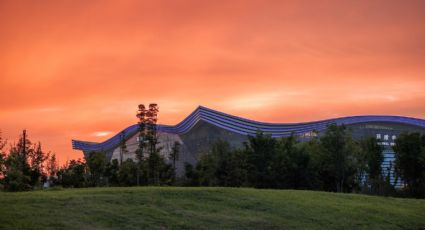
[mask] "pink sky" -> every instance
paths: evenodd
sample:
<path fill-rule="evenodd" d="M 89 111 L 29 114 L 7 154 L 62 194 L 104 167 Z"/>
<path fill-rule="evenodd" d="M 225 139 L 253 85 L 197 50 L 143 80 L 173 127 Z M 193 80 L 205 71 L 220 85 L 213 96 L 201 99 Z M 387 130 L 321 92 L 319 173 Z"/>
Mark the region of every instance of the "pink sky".
<path fill-rule="evenodd" d="M 187 1 L 11 1 L 0 1 L 0 127 L 3 137 L 13 141 L 25 127 L 33 141 L 41 141 L 47 150 L 57 153 L 61 162 L 83 156 L 80 152 L 71 150 L 71 138 L 101 142 L 136 121 L 137 104 L 155 102 L 160 105 L 160 124 L 176 124 L 199 105 L 255 120 L 274 122 L 291 122 L 315 120 L 340 116 L 366 114 L 389 114 L 425 118 L 425 1 Z"/>

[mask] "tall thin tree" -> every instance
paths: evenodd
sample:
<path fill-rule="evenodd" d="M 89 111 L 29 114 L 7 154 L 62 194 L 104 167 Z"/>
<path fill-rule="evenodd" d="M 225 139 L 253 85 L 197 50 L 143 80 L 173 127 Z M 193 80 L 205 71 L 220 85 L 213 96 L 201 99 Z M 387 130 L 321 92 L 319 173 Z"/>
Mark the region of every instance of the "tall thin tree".
<path fill-rule="evenodd" d="M 142 104 L 138 104 L 138 112 L 136 116 L 139 119 L 138 124 L 138 130 L 139 134 L 138 139 L 138 149 L 136 150 L 137 168 L 137 174 L 136 178 L 137 182 L 137 185 L 140 185 L 140 180 L 141 174 L 140 176 L 144 163 L 144 154 L 146 146 L 146 125 L 147 121 L 146 117 L 147 113 L 146 107 Z"/>
<path fill-rule="evenodd" d="M 40 184 L 40 182 L 44 182 L 43 180 L 47 179 L 46 178 L 45 166 L 45 162 L 48 158 L 49 153 L 47 153 L 43 152 L 42 147 L 40 142 L 37 143 L 39 144 L 34 145 L 34 147 L 33 151 L 30 151 L 28 155 L 28 160 L 30 164 L 31 172 L 31 184 L 34 186 Z"/>
<path fill-rule="evenodd" d="M 0 129 L 0 180 L 4 178 L 4 174 L 6 169 L 5 167 L 6 155 L 3 151 L 3 148 L 6 146 L 7 142 L 7 141 L 3 139 L 1 134 L 2 134 Z"/>
<path fill-rule="evenodd" d="M 53 153 L 54 154 L 50 154 L 47 160 L 47 162 L 46 167 L 49 178 L 49 182 L 51 183 L 55 183 L 57 178 L 57 175 L 59 168 L 56 157 L 57 156 Z"/>
<path fill-rule="evenodd" d="M 120 139 L 121 137 L 120 144 L 120 162 L 119 160 L 120 166 L 123 162 L 124 155 L 128 153 L 125 137 L 125 132 L 124 130 L 121 134 Z"/>
<path fill-rule="evenodd" d="M 161 171 L 161 167 L 163 164 L 163 160 L 159 153 L 161 148 L 157 148 L 158 142 L 159 144 L 157 133 L 157 120 L 159 109 L 157 104 L 153 103 L 150 104 L 146 114 L 147 132 L 148 152 L 149 152 L 148 161 L 148 175 L 150 183 L 155 184 L 159 184 L 159 179 Z"/>
<path fill-rule="evenodd" d="M 173 164 L 173 180 L 175 179 L 176 169 L 176 162 L 179 158 L 180 146 L 180 142 L 176 141 L 175 141 L 172 147 L 170 156 L 172 160 Z"/>

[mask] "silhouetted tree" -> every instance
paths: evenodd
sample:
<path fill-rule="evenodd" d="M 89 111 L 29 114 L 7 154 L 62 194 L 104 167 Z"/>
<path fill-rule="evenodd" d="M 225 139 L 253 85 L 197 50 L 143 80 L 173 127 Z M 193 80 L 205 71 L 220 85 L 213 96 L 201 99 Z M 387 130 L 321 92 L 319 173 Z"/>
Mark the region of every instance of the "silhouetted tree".
<path fill-rule="evenodd" d="M 147 146 L 147 136 L 146 127 L 147 119 L 146 117 L 148 112 L 143 104 L 139 104 L 138 107 L 138 112 L 136 116 L 139 119 L 138 124 L 138 147 L 135 153 L 136 153 L 137 165 L 137 174 L 136 178 L 137 177 L 136 181 L 137 185 L 141 185 L 141 178 L 142 176 L 146 178 L 147 181 L 145 155 L 145 150 Z M 146 172 L 142 174 L 142 172 Z"/>
<path fill-rule="evenodd" d="M 10 146 L 9 153 L 6 157 L 1 150 L 0 153 L 0 177 L 3 177 L 4 184 L 4 188 L 10 191 L 20 191 L 29 190 L 36 186 L 38 186 L 47 179 L 45 168 L 45 162 L 48 157 L 48 153 L 43 152 L 40 142 L 36 144 L 32 145 L 27 136 L 26 130 L 23 130 L 23 132 L 19 139 L 17 144 L 13 144 Z M 0 139 L 0 150 L 4 147 L 4 141 Z"/>
<path fill-rule="evenodd" d="M 22 155 L 17 152 L 16 153 L 16 149 L 11 149 L 7 157 L 6 162 L 6 171 L 4 181 L 4 188 L 9 191 L 26 191 L 31 189 L 31 179 L 29 175 L 24 173 L 24 168 L 29 167 L 26 162 L 25 164 L 22 159 Z"/>
<path fill-rule="evenodd" d="M 417 197 L 425 197 L 425 136 L 418 133 L 403 133 L 396 139 L 394 148 L 395 154 L 395 166 L 398 176 L 399 174 L 406 185 L 407 192 L 410 196 Z"/>
<path fill-rule="evenodd" d="M 356 175 L 358 155 L 360 151 L 353 141 L 347 129 L 344 125 L 338 126 L 336 124 L 332 124 L 327 129 L 324 135 L 320 139 L 321 152 L 320 157 L 321 164 L 320 167 L 320 174 L 325 190 L 339 192 L 349 192 L 355 185 L 355 177 Z"/>
<path fill-rule="evenodd" d="M 216 159 L 215 165 L 216 169 L 215 172 L 216 182 L 218 186 L 227 186 L 238 187 L 247 184 L 247 160 L 246 155 L 243 151 L 232 149 L 229 143 L 225 141 L 220 140 L 213 144 L 212 149 L 211 155 L 215 156 L 214 159 Z"/>
<path fill-rule="evenodd" d="M 7 143 L 7 141 L 2 138 L 1 131 L 0 132 L 0 184 L 2 184 L 5 175 L 6 169 L 6 164 L 5 166 L 6 158 L 6 154 L 3 150 Z"/>
<path fill-rule="evenodd" d="M 29 150 L 28 158 L 31 172 L 30 171 L 31 185 L 34 186 L 39 185 L 47 180 L 47 176 L 45 171 L 45 167 L 44 163 L 48 158 L 48 154 L 50 153 L 44 153 L 42 149 L 41 144 L 39 141 L 30 152 Z"/>
<path fill-rule="evenodd" d="M 184 166 L 185 170 L 185 182 L 184 184 L 188 186 L 196 186 L 200 185 L 198 172 L 190 163 L 186 162 L 185 162 Z"/>
<path fill-rule="evenodd" d="M 147 161 L 148 165 L 148 179 L 150 184 L 154 184 L 156 185 L 160 183 L 160 176 L 163 170 L 165 170 L 165 163 L 163 158 L 160 154 L 161 148 L 156 147 L 158 143 L 157 128 L 157 118 L 159 109 L 157 104 L 150 104 L 148 109 L 146 113 L 146 138 L 148 142 L 148 157 Z"/>
<path fill-rule="evenodd" d="M 115 159 L 110 162 L 107 162 L 105 170 L 105 174 L 104 174 L 107 179 L 107 185 L 109 185 L 116 186 L 120 184 L 119 181 L 118 175 L 120 167 L 121 164 L 123 163 L 119 164 L 117 159 Z"/>
<path fill-rule="evenodd" d="M 318 190 L 324 190 L 326 184 L 321 177 L 321 166 L 323 162 L 322 157 L 320 139 L 318 138 L 313 138 L 308 141 L 303 143 L 301 143 L 301 148 L 303 148 L 305 152 L 306 151 L 309 156 L 309 172 L 310 176 L 309 181 L 311 188 L 311 189 Z"/>
<path fill-rule="evenodd" d="M 70 187 L 79 188 L 87 186 L 87 182 L 86 177 L 87 173 L 86 170 L 86 166 L 85 162 L 80 159 L 76 160 L 73 160 L 69 161 L 66 165 L 59 169 L 58 174 L 58 183 L 64 187 Z"/>
<path fill-rule="evenodd" d="M 382 170 L 381 166 L 384 159 L 382 148 L 378 143 L 377 138 L 368 138 L 360 141 L 361 152 L 360 163 L 358 166 L 359 178 L 363 180 L 367 178 L 365 181 L 367 187 L 370 187 L 370 192 L 374 194 L 378 194 L 381 190 L 379 187 L 383 184 L 384 180 L 382 174 Z"/>
<path fill-rule="evenodd" d="M 232 149 L 227 141 L 219 140 L 217 142 L 213 143 L 211 152 L 202 154 L 198 163 L 195 169 L 188 164 L 185 165 L 186 177 L 190 180 L 189 184 L 197 183 L 198 185 L 205 186 L 228 186 L 237 187 L 245 185 L 247 183 L 248 167 L 246 155 L 243 151 Z"/>
<path fill-rule="evenodd" d="M 179 158 L 180 146 L 180 142 L 176 141 L 175 141 L 173 145 L 171 150 L 170 157 L 172 161 L 173 167 L 172 165 L 173 171 L 173 182 L 175 181 L 176 167 L 176 162 Z"/>
<path fill-rule="evenodd" d="M 213 154 L 204 153 L 200 155 L 199 159 L 195 168 L 196 173 L 198 176 L 198 181 L 200 186 L 217 186 L 218 182 L 217 183 L 216 172 L 218 162 L 217 155 Z"/>
<path fill-rule="evenodd" d="M 149 184 L 151 184 L 158 185 L 160 181 L 159 180 L 162 168 L 164 161 L 163 157 L 156 151 L 152 152 L 150 152 L 147 160 L 148 170 L 148 180 Z"/>
<path fill-rule="evenodd" d="M 258 132 L 255 137 L 249 137 L 249 142 L 245 146 L 245 151 L 247 155 L 247 159 L 249 166 L 249 173 L 248 178 L 250 185 L 259 188 L 264 188 L 271 187 L 274 183 L 272 173 L 273 175 L 270 165 L 276 154 L 277 140 L 266 134 Z"/>
<path fill-rule="evenodd" d="M 56 157 L 57 156 L 53 153 L 52 155 L 51 153 L 47 160 L 47 164 L 46 167 L 49 178 L 49 182 L 53 184 L 55 184 L 57 181 L 57 175 L 59 168 Z"/>
<path fill-rule="evenodd" d="M 128 153 L 125 137 L 125 133 L 124 130 L 121 134 L 120 147 L 120 160 L 119 164 L 122 164 L 124 155 L 126 155 Z"/>
<path fill-rule="evenodd" d="M 137 173 L 138 167 L 136 163 L 131 159 L 127 159 L 127 160 L 122 163 L 124 164 L 121 164 L 118 172 L 118 176 L 119 184 L 123 186 L 133 186 L 137 184 Z"/>
<path fill-rule="evenodd" d="M 106 157 L 105 153 L 101 152 L 90 152 L 87 159 L 86 160 L 88 168 L 90 175 L 90 182 L 92 186 L 97 186 L 101 185 L 102 181 L 101 181 L 105 171 L 106 163 Z"/>
<path fill-rule="evenodd" d="M 4 186 L 6 190 L 13 191 L 24 191 L 32 189 L 31 182 L 31 165 L 30 167 L 28 156 L 35 150 L 31 148 L 31 143 L 28 139 L 26 135 L 26 131 L 24 130 L 17 144 L 11 145 L 9 153 L 5 162 L 6 170 L 4 181 Z"/>
<path fill-rule="evenodd" d="M 279 188 L 304 189 L 308 188 L 312 188 L 314 183 L 312 180 L 314 179 L 313 175 L 313 171 L 311 163 L 311 158 L 309 154 L 306 149 L 305 145 L 299 144 L 295 136 L 291 135 L 291 136 L 284 138 L 279 139 L 276 152 L 276 155 L 274 159 L 271 163 L 271 167 L 273 172 L 273 176 L 275 183 L 275 187 Z"/>

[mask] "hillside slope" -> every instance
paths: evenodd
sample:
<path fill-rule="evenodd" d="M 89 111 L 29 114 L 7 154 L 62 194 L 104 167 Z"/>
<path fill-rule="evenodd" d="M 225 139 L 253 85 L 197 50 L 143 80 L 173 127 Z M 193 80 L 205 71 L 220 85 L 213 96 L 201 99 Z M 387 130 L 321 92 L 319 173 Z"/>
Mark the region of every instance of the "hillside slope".
<path fill-rule="evenodd" d="M 55 191 L 42 191 L 19 193 L 0 193 L 0 229 L 160 229 L 209 229 L 213 228 L 252 229 L 362 229 L 420 229 L 425 227 L 425 200 L 403 199 L 378 197 L 348 194 L 341 194 L 307 191 L 281 190 L 268 190 L 232 188 L 192 188 L 170 187 L 135 187 L 131 188 L 107 188 L 67 189 Z"/>

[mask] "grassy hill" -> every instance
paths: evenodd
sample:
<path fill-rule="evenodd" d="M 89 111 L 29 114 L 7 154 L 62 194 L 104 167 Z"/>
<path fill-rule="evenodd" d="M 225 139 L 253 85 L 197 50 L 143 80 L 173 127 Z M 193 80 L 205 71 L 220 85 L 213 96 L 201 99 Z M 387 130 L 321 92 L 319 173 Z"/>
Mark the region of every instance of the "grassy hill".
<path fill-rule="evenodd" d="M 340 194 L 306 191 L 282 190 L 269 190 L 230 188 L 191 188 L 169 187 L 135 187 L 131 188 L 105 188 L 71 189 L 17 193 L 0 193 L 0 229 L 155 229 L 221 229 L 225 228 L 242 229 L 425 229 L 425 200 L 388 198 L 349 194 Z"/>

